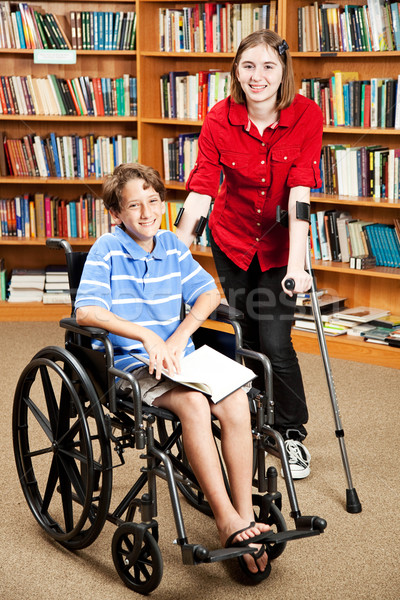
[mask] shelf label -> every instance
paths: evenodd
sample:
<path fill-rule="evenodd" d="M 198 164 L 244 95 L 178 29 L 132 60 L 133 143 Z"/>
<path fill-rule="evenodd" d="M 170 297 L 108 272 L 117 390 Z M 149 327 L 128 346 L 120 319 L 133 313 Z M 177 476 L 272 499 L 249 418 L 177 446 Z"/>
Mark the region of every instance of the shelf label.
<path fill-rule="evenodd" d="M 34 49 L 34 64 L 76 64 L 76 50 L 54 49 Z"/>

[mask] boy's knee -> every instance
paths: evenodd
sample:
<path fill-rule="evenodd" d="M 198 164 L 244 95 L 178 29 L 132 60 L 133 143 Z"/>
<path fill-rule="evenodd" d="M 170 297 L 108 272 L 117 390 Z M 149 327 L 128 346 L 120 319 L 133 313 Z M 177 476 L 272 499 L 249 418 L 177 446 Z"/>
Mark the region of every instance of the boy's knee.
<path fill-rule="evenodd" d="M 208 399 L 200 392 L 192 391 L 188 391 L 182 399 L 181 410 L 179 415 L 181 419 L 190 419 L 199 421 L 205 419 L 210 419 L 210 408 Z"/>
<path fill-rule="evenodd" d="M 219 407 L 221 416 L 225 422 L 233 425 L 237 424 L 247 426 L 250 422 L 250 413 L 247 395 L 241 388 L 222 401 Z"/>

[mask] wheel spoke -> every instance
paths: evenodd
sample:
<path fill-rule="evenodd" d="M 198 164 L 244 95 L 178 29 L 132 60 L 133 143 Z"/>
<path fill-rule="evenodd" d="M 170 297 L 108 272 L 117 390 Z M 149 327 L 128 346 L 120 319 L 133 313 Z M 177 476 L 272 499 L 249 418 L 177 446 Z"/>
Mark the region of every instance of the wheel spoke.
<path fill-rule="evenodd" d="M 54 392 L 53 385 L 50 378 L 48 368 L 44 365 L 40 367 L 40 371 L 43 388 L 50 422 L 51 427 L 54 435 L 55 435 L 57 431 L 58 421 L 58 407 L 56 399 Z"/>
<path fill-rule="evenodd" d="M 54 454 L 53 458 L 49 473 L 49 476 L 44 495 L 43 499 L 43 503 L 41 509 L 42 514 L 46 514 L 53 496 L 54 491 L 58 480 L 58 472 L 57 459 Z"/>
<path fill-rule="evenodd" d="M 71 484 L 70 480 L 67 475 L 61 463 L 60 457 L 58 456 L 59 475 L 60 481 L 60 492 L 62 501 L 64 518 L 65 527 L 65 531 L 68 532 L 72 530 L 74 526 L 73 521 L 73 506 Z"/>
<path fill-rule="evenodd" d="M 48 438 L 52 443 L 54 439 L 52 431 L 49 420 L 47 418 L 31 399 L 29 396 L 23 399 L 26 404 L 34 416 Z"/>
<path fill-rule="evenodd" d="M 86 493 L 86 486 L 84 485 L 82 477 L 79 471 L 75 462 L 65 455 L 65 453 L 60 453 L 59 455 L 60 463 L 62 464 L 62 468 L 70 485 L 70 490 L 72 485 L 81 503 L 84 504 Z"/>

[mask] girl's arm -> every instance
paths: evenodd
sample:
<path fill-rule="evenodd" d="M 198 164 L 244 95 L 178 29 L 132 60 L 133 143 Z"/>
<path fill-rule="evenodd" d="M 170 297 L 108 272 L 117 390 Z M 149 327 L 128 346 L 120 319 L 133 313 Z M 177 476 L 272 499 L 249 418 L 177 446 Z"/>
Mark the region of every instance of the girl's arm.
<path fill-rule="evenodd" d="M 211 196 L 201 194 L 191 191 L 187 197 L 185 202 L 183 215 L 176 230 L 177 237 L 188 247 L 190 247 L 194 240 L 195 236 L 195 229 L 201 216 L 207 217 L 211 201 Z"/>
<path fill-rule="evenodd" d="M 149 366 L 149 373 L 151 374 L 155 371 L 156 378 L 160 380 L 161 374 L 161 368 L 164 366 L 170 373 L 179 370 L 179 362 L 171 354 L 166 344 L 162 338 L 149 329 L 126 320 L 118 316 L 104 308 L 92 305 L 78 308 L 76 312 L 76 316 L 78 324 L 84 326 L 91 326 L 105 329 L 115 335 L 139 341 L 143 344 L 149 356 L 150 361 Z"/>
<path fill-rule="evenodd" d="M 311 287 L 312 279 L 310 274 L 305 271 L 305 260 L 308 242 L 309 222 L 296 218 L 296 202 L 310 203 L 310 188 L 301 186 L 291 188 L 290 192 L 288 205 L 289 225 L 289 257 L 288 261 L 287 272 L 282 282 L 282 287 L 286 294 L 293 297 L 293 293 L 298 293 L 307 292 Z M 287 290 L 284 285 L 285 279 L 292 278 L 295 282 L 295 287 L 293 291 Z"/>

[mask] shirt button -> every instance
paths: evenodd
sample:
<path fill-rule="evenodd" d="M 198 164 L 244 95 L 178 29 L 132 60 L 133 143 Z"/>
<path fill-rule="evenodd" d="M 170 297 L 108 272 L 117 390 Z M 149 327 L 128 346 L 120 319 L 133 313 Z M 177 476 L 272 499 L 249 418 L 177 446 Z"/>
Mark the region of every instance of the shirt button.
<path fill-rule="evenodd" d="M 285 155 L 284 160 L 287 160 L 287 156 L 286 157 Z"/>
<path fill-rule="evenodd" d="M 261 213 L 261 209 L 257 209 L 257 213 L 261 214 L 259 213 Z"/>
<path fill-rule="evenodd" d="M 258 236 L 256 239 L 257 243 L 259 240 Z"/>
<path fill-rule="evenodd" d="M 262 159 L 261 164 L 265 164 L 265 161 L 263 160 Z"/>
<path fill-rule="evenodd" d="M 263 191 L 261 191 L 261 195 L 265 195 L 265 192 Z"/>
<path fill-rule="evenodd" d="M 265 147 L 265 143 L 263 142 L 262 141 L 262 146 Z"/>
<path fill-rule="evenodd" d="M 317 165 L 317 161 L 313 161 L 315 165 L 316 163 Z"/>
<path fill-rule="evenodd" d="M 261 226 L 261 224 L 259 223 L 257 223 L 257 226 Z"/>
<path fill-rule="evenodd" d="M 263 178 L 262 177 L 261 182 L 265 182 L 266 180 L 267 179 Z"/>
<path fill-rule="evenodd" d="M 232 166 L 235 166 L 236 163 L 234 162 L 232 162 Z"/>

